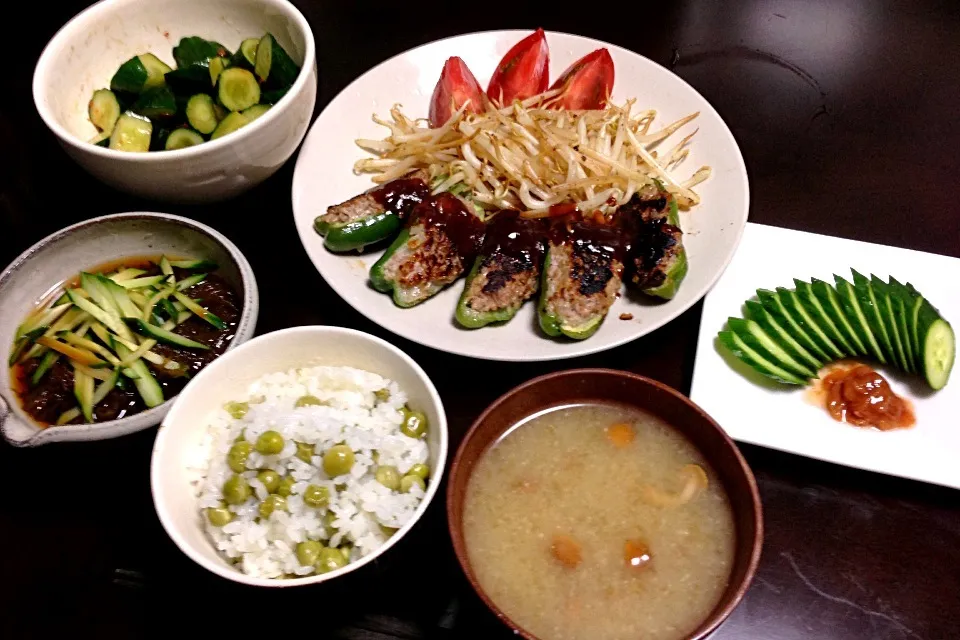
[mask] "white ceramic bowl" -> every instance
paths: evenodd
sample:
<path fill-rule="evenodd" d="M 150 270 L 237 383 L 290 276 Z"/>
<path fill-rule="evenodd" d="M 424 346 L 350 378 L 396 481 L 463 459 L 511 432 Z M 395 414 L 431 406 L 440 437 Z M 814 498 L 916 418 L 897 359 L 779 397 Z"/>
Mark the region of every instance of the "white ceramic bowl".
<path fill-rule="evenodd" d="M 447 423 L 441 400 L 433 384 L 419 365 L 398 348 L 377 337 L 350 329 L 328 326 L 301 326 L 262 335 L 225 354 L 200 372 L 185 388 L 163 422 L 156 438 L 151 465 L 151 485 L 156 511 L 165 530 L 180 549 L 202 567 L 229 580 L 255 586 L 286 587 L 324 582 L 353 571 L 373 561 L 392 547 L 414 527 L 436 494 L 445 467 L 448 445 Z M 408 394 L 410 405 L 424 412 L 430 425 L 427 438 L 432 479 L 423 499 L 411 520 L 373 553 L 336 571 L 292 579 L 255 578 L 239 571 L 221 557 L 205 533 L 196 493 L 199 476 L 196 470 L 206 464 L 202 442 L 208 418 L 263 374 L 302 366 L 353 366 L 394 380 Z"/>
<path fill-rule="evenodd" d="M 179 202 L 213 201 L 234 196 L 270 177 L 293 153 L 306 132 L 316 100 L 317 80 L 314 38 L 308 23 L 294 5 L 284 0 L 164 0 L 150 3 L 136 0 L 101 0 L 74 17 L 49 42 L 38 60 L 33 79 L 34 102 L 41 117 L 69 155 L 92 175 L 115 188 L 144 197 Z M 93 90 L 106 87 L 119 65 L 136 54 L 151 52 L 172 66 L 172 49 L 182 37 L 195 35 L 220 42 L 235 51 L 243 38 L 259 36 L 268 30 L 303 69 L 288 93 L 262 117 L 238 131 L 214 141 L 176 151 L 134 153 L 111 150 L 88 142 L 97 133 L 86 113 Z"/>
<path fill-rule="evenodd" d="M 31 447 L 55 442 L 100 440 L 118 437 L 158 425 L 171 406 L 173 398 L 156 407 L 116 420 L 98 423 L 39 428 L 22 409 L 11 384 L 10 369 L 6 366 L 17 327 L 38 302 L 66 280 L 73 278 L 81 271 L 123 258 L 149 257 L 163 254 L 213 260 L 219 264 L 218 274 L 228 282 L 242 299 L 242 312 L 227 352 L 252 337 L 255 331 L 259 308 L 258 286 L 251 267 L 241 252 L 229 239 L 210 227 L 189 219 L 164 213 L 130 212 L 93 218 L 65 228 L 39 241 L 15 259 L 0 275 L 0 354 L 3 364 L 0 368 L 0 433 L 7 442 L 17 447 Z"/>

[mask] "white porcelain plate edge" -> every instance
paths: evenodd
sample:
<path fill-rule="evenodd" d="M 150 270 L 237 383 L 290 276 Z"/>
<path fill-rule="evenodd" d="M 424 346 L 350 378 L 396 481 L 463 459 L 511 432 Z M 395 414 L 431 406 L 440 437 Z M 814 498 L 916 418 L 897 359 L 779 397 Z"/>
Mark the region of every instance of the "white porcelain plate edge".
<path fill-rule="evenodd" d="M 933 393 L 919 376 L 870 363 L 888 379 L 894 391 L 912 401 L 918 422 L 913 428 L 883 432 L 839 423 L 830 418 L 824 408 L 808 403 L 801 388 L 762 386 L 739 374 L 716 348 L 716 336 L 730 316 L 741 316 L 743 302 L 752 297 L 757 288 L 793 287 L 793 277 L 807 281 L 814 276 L 832 283 L 834 273 L 849 280 L 851 267 L 868 276 L 871 272 L 884 279 L 891 275 L 903 282 L 911 282 L 956 328 L 960 323 L 960 259 L 900 248 L 749 223 L 737 255 L 704 301 L 690 397 L 736 440 L 856 468 L 953 487 L 960 488 L 960 435 L 956 417 L 960 411 L 960 374 L 955 370 L 948 385 Z"/>
<path fill-rule="evenodd" d="M 461 329 L 452 318 L 463 280 L 415 308 L 401 309 L 368 285 L 367 272 L 381 253 L 341 256 L 326 251 L 312 223 L 327 207 L 372 187 L 369 176 L 352 173 L 353 163 L 366 155 L 354 142 L 356 138 L 381 138 L 386 130 L 372 121 L 374 112 L 384 118 L 396 102 L 411 116 L 425 116 L 432 91 L 446 58 L 461 55 L 484 87 L 501 56 L 528 31 L 489 31 L 458 36 L 422 45 L 385 61 L 350 84 L 320 114 L 304 142 L 295 169 L 292 192 L 295 223 L 306 252 L 322 276 L 343 299 L 368 318 L 397 335 L 440 350 L 475 358 L 505 361 L 547 361 L 586 355 L 619 346 L 652 332 L 693 306 L 709 290 L 735 253 L 749 212 L 749 192 L 745 165 L 732 133 L 709 103 L 682 79 L 655 63 L 626 49 L 580 36 L 551 32 L 546 35 L 551 48 L 551 79 L 555 79 L 571 62 L 600 47 L 608 47 L 616 65 L 615 101 L 637 96 L 636 111 L 653 107 L 659 111 L 655 129 L 696 110 L 701 114 L 688 129 L 699 127 L 688 158 L 675 174 L 684 179 L 702 165 L 711 165 L 714 175 L 697 189 L 703 199 L 701 205 L 680 215 L 691 268 L 675 300 L 657 304 L 625 292 L 614 304 L 604 324 L 594 336 L 582 342 L 548 339 L 536 327 L 535 304 L 527 303 L 509 324 L 472 331 Z M 632 319 L 620 320 L 621 314 L 632 314 Z"/>

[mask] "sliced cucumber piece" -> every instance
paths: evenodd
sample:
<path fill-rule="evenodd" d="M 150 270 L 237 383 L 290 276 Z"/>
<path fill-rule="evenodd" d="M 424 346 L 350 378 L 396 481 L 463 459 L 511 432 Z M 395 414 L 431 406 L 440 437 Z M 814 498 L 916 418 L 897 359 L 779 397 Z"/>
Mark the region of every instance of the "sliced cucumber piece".
<path fill-rule="evenodd" d="M 766 359 L 747 345 L 738 335 L 731 331 L 721 331 L 718 335 L 718 340 L 735 356 L 753 369 L 766 376 L 783 383 L 801 385 L 805 384 L 805 380 L 781 368 Z"/>
<path fill-rule="evenodd" d="M 217 57 L 230 57 L 231 53 L 220 43 L 195 36 L 189 36 L 181 39 L 173 49 L 173 53 L 178 69 L 184 69 L 193 66 L 207 67 L 210 59 Z"/>
<path fill-rule="evenodd" d="M 248 119 L 251 122 L 260 117 L 270 110 L 271 105 L 265 104 L 257 104 L 243 111 L 243 113 Z"/>
<path fill-rule="evenodd" d="M 882 319 L 880 306 L 875 293 L 869 285 L 869 280 L 857 271 L 852 269 L 854 291 L 855 291 L 861 309 L 884 357 L 882 361 L 896 364 L 891 340 Z"/>
<path fill-rule="evenodd" d="M 797 376 L 808 379 L 816 376 L 816 372 L 807 367 L 795 359 L 785 350 L 753 320 L 730 317 L 727 323 L 729 329 L 736 333 L 746 345 L 769 361 Z"/>
<path fill-rule="evenodd" d="M 276 104 L 288 91 L 290 87 L 285 87 L 285 88 L 273 90 L 266 90 L 261 92 L 261 104 L 270 105 Z"/>
<path fill-rule="evenodd" d="M 222 57 L 211 58 L 209 62 L 209 75 L 211 83 L 211 86 L 216 86 L 219 76 L 224 70 L 230 66 L 230 62 L 228 58 Z"/>
<path fill-rule="evenodd" d="M 832 360 L 844 357 L 844 352 L 836 346 L 801 303 L 797 294 L 794 290 L 778 287 L 776 291 L 785 307 L 799 326 L 801 326 L 822 351 Z"/>
<path fill-rule="evenodd" d="M 127 320 L 129 326 L 142 335 L 166 344 L 193 349 L 206 350 L 210 348 L 207 345 L 190 339 L 157 326 L 145 322 L 138 318 L 132 318 Z"/>
<path fill-rule="evenodd" d="M 202 136 L 194 130 L 186 128 L 180 128 L 171 132 L 167 138 L 165 145 L 165 150 L 174 150 L 181 149 L 205 143 L 205 141 Z"/>
<path fill-rule="evenodd" d="M 874 357 L 882 363 L 886 364 L 887 360 L 872 330 L 853 284 L 841 277 L 835 274 L 836 288 L 839 300 L 848 320 L 858 335 L 862 343 L 867 347 L 868 353 Z"/>
<path fill-rule="evenodd" d="M 788 332 L 794 339 L 819 360 L 825 363 L 832 360 L 809 335 L 803 327 L 797 322 L 792 314 L 788 311 L 783 302 L 776 292 L 762 289 L 757 289 L 757 295 L 760 302 L 774 320 Z"/>
<path fill-rule="evenodd" d="M 67 294 L 70 298 L 72 303 L 92 316 L 96 320 L 107 327 L 111 331 L 123 338 L 130 339 L 133 337 L 129 330 L 118 317 L 105 311 L 94 303 L 82 297 L 73 290 L 68 290 Z M 96 325 L 94 325 L 94 330 L 96 334 Z"/>
<path fill-rule="evenodd" d="M 888 284 L 902 302 L 904 307 L 904 322 L 906 326 L 906 334 L 916 371 L 922 374 L 923 366 L 916 328 L 919 310 L 923 301 L 919 295 L 915 295 L 915 290 L 901 283 L 891 276 Z"/>
<path fill-rule="evenodd" d="M 258 103 L 261 96 L 260 87 L 254 74 L 246 69 L 238 68 L 230 68 L 223 71 L 220 75 L 217 86 L 218 99 L 223 106 L 229 110 L 235 112 L 242 111 Z"/>
<path fill-rule="evenodd" d="M 115 369 L 109 378 L 101 383 L 96 389 L 93 394 L 92 400 L 92 404 L 94 408 L 101 402 L 104 400 L 109 393 L 118 383 L 120 375 L 119 369 Z"/>
<path fill-rule="evenodd" d="M 112 132 L 121 112 L 120 105 L 115 94 L 111 91 L 107 89 L 101 89 L 94 92 L 88 106 L 88 113 L 90 120 L 102 134 L 104 136 L 98 142 L 109 138 L 109 134 Z"/>
<path fill-rule="evenodd" d="M 102 284 L 97 275 L 85 272 L 81 272 L 80 277 L 80 284 L 83 290 L 87 292 L 95 303 L 102 309 L 109 314 L 118 318 L 120 317 L 120 309 L 108 289 Z"/>
<path fill-rule="evenodd" d="M 205 279 L 207 274 L 202 273 L 200 274 L 194 274 L 183 279 L 176 283 L 176 291 L 183 291 L 201 282 Z"/>
<path fill-rule="evenodd" d="M 211 86 L 209 68 L 205 65 L 198 64 L 191 66 L 177 69 L 166 74 L 165 79 L 167 84 L 177 95 L 184 96 L 188 96 L 196 93 L 210 90 Z"/>
<path fill-rule="evenodd" d="M 145 90 L 140 96 L 131 109 L 133 112 L 150 119 L 161 118 L 170 118 L 176 115 L 178 110 L 176 97 L 170 87 L 162 86 Z"/>
<path fill-rule="evenodd" d="M 217 269 L 218 265 L 215 261 L 206 259 L 189 259 L 185 260 L 178 260 L 170 261 L 170 265 L 173 267 L 185 270 L 199 270 L 212 271 Z"/>
<path fill-rule="evenodd" d="M 142 357 L 129 366 L 130 371 L 135 375 L 134 383 L 146 406 L 150 408 L 160 405 L 164 400 L 162 388 L 150 372 Z M 129 355 L 133 352 L 121 343 L 115 343 L 117 353 L 122 359 Z"/>
<path fill-rule="evenodd" d="M 122 64 L 112 78 L 110 86 L 111 90 L 127 92 L 136 94 L 148 89 L 163 86 L 165 82 L 165 74 L 171 72 L 171 68 L 152 54 L 148 53 L 133 57 Z"/>
<path fill-rule="evenodd" d="M 866 354 L 867 350 L 860 338 L 859 334 L 854 329 L 843 310 L 836 290 L 832 285 L 816 278 L 811 278 L 811 290 L 823 310 L 850 347 L 853 355 L 861 355 Z"/>
<path fill-rule="evenodd" d="M 215 130 L 219 122 L 214 107 L 215 104 L 212 98 L 207 94 L 202 93 L 191 96 L 186 105 L 186 117 L 191 127 L 202 134 L 209 135 Z"/>
<path fill-rule="evenodd" d="M 896 318 L 892 296 L 887 284 L 871 273 L 869 286 L 877 303 L 880 317 L 891 343 L 891 359 L 902 371 L 911 372 L 911 367 L 904 350 L 902 338 L 899 333 L 899 324 Z"/>
<path fill-rule="evenodd" d="M 74 369 L 74 394 L 85 420 L 89 423 L 93 423 L 93 406 L 94 384 L 94 378 L 86 374 L 75 366 Z"/>
<path fill-rule="evenodd" d="M 793 338 L 791 334 L 775 320 L 771 316 L 761 304 L 750 299 L 745 304 L 749 318 L 757 322 L 765 332 L 777 341 L 779 345 L 795 359 L 816 370 L 823 366 L 825 362 L 818 359 Z"/>
<path fill-rule="evenodd" d="M 293 84 L 299 72 L 299 68 L 271 34 L 267 33 L 260 39 L 256 51 L 255 73 L 259 79 L 272 89 L 286 88 Z"/>
<path fill-rule="evenodd" d="M 913 350 L 913 343 L 907 323 L 907 308 L 905 300 L 893 286 L 888 285 L 890 293 L 890 301 L 893 308 L 894 319 L 897 324 L 897 330 L 899 334 L 907 364 L 907 371 L 911 373 L 915 373 L 919 371 L 918 358 L 916 354 Z"/>
<path fill-rule="evenodd" d="M 848 342 L 846 337 L 836 325 L 817 298 L 813 293 L 811 284 L 798 279 L 794 279 L 796 294 L 803 308 L 811 318 L 844 354 L 852 356 L 857 354 L 855 348 Z"/>
<path fill-rule="evenodd" d="M 184 305 L 186 309 L 195 314 L 219 330 L 225 329 L 226 325 L 219 317 L 205 309 L 187 296 L 179 292 L 173 292 L 173 296 Z"/>
<path fill-rule="evenodd" d="M 164 276 L 160 275 L 153 275 L 155 276 L 136 277 L 132 277 L 125 279 L 118 279 L 119 276 L 115 276 L 111 279 L 117 284 L 126 289 L 133 289 L 156 285 L 160 283 L 164 280 Z"/>
<path fill-rule="evenodd" d="M 59 359 L 60 355 L 57 351 L 49 350 L 43 356 L 37 368 L 32 375 L 30 381 L 31 386 L 36 386 L 43 378 L 56 361 Z"/>
<path fill-rule="evenodd" d="M 249 38 L 242 41 L 238 50 L 231 59 L 234 66 L 241 66 L 248 69 L 253 70 L 256 63 L 256 56 L 259 40 L 258 38 Z"/>
<path fill-rule="evenodd" d="M 209 139 L 214 140 L 234 132 L 250 123 L 250 120 L 241 112 L 231 112 L 220 122 Z"/>
<path fill-rule="evenodd" d="M 929 386 L 935 390 L 941 389 L 946 385 L 955 360 L 956 349 L 955 335 L 949 323 L 941 317 L 931 305 L 925 299 L 920 312 L 919 327 L 919 337 L 921 348 L 923 371 L 924 376 Z"/>
<path fill-rule="evenodd" d="M 150 148 L 153 127 L 150 120 L 131 112 L 126 112 L 119 117 L 110 138 L 109 149 L 131 152 L 147 152 Z"/>

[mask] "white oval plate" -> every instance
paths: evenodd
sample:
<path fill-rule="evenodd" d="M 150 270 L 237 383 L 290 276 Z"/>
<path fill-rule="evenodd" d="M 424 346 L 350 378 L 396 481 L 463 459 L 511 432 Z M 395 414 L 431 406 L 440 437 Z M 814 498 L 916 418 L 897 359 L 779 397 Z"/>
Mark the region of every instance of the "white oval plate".
<path fill-rule="evenodd" d="M 652 108 L 659 112 L 654 129 L 695 111 L 700 111 L 690 155 L 675 173 L 684 178 L 703 164 L 713 167 L 712 177 L 697 187 L 702 203 L 680 217 L 690 264 L 689 272 L 675 299 L 662 303 L 647 302 L 626 294 L 616 300 L 605 322 L 593 337 L 583 341 L 548 339 L 537 327 L 535 301 L 528 302 L 508 324 L 474 330 L 463 329 L 454 321 L 454 312 L 463 284 L 462 279 L 431 299 L 409 310 L 395 307 L 390 296 L 376 292 L 368 283 L 367 272 L 382 252 L 347 256 L 329 253 L 312 227 L 314 218 L 333 205 L 373 187 L 369 175 L 354 175 L 353 162 L 368 155 L 353 142 L 358 138 L 382 138 L 388 130 L 371 121 L 372 114 L 388 117 L 390 108 L 398 102 L 410 117 L 426 117 L 431 94 L 447 57 L 461 56 L 484 88 L 501 57 L 529 31 L 510 30 L 467 34 L 423 45 L 385 61 L 350 84 L 322 111 L 306 138 L 296 165 L 291 196 L 296 226 L 306 251 L 322 276 L 343 299 L 374 322 L 403 337 L 440 350 L 475 358 L 505 361 L 546 361 L 585 355 L 616 347 L 652 332 L 694 305 L 712 287 L 734 255 L 747 219 L 749 199 L 747 175 L 741 153 L 728 127 L 707 101 L 676 75 L 651 61 L 626 49 L 580 36 L 549 32 L 551 83 L 572 62 L 598 48 L 607 46 L 615 63 L 614 101 L 637 97 L 636 111 Z M 631 320 L 619 320 L 621 314 L 633 314 Z"/>

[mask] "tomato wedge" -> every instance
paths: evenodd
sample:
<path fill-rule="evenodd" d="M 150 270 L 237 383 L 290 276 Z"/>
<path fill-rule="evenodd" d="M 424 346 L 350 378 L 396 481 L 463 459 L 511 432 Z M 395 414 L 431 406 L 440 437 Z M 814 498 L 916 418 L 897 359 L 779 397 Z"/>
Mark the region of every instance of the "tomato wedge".
<path fill-rule="evenodd" d="M 563 90 L 553 106 L 570 110 L 604 109 L 614 84 L 614 63 L 607 49 L 601 48 L 585 56 L 571 65 L 550 88 Z"/>
<path fill-rule="evenodd" d="M 446 61 L 439 80 L 432 95 L 429 111 L 429 122 L 432 127 L 439 127 L 444 124 L 469 100 L 467 111 L 477 113 L 481 112 L 485 107 L 486 96 L 472 73 L 462 59 L 458 57 L 451 57 Z"/>
<path fill-rule="evenodd" d="M 545 91 L 549 84 L 549 49 L 543 28 L 538 28 L 534 33 L 521 40 L 509 50 L 499 63 L 490 81 L 487 91 L 488 97 L 502 106 L 511 104 L 515 100 L 522 100 Z"/>

